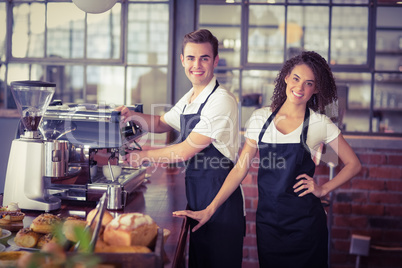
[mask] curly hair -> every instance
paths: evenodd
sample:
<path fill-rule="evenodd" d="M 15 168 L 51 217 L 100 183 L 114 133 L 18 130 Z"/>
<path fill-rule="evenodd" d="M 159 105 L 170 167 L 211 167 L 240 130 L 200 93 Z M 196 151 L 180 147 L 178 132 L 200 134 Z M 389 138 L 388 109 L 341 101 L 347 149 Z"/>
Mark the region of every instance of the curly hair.
<path fill-rule="evenodd" d="M 291 73 L 295 66 L 305 64 L 311 69 L 314 75 L 316 89 L 318 89 L 318 93 L 314 94 L 307 103 L 307 107 L 316 112 L 324 114 L 325 112 L 325 107 L 338 99 L 336 83 L 331 70 L 325 59 L 317 53 L 313 51 L 303 51 L 302 53 L 286 61 L 275 80 L 275 86 L 273 95 L 271 99 L 272 100 L 271 107 L 272 111 L 273 111 L 280 107 L 285 101 L 287 97 L 286 94 L 286 88 L 285 77 Z"/>

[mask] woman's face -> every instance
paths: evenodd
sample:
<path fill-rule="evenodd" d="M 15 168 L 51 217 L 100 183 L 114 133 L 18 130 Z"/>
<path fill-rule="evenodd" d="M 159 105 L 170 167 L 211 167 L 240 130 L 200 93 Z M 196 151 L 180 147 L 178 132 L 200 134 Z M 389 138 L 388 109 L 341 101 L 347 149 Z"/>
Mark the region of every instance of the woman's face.
<path fill-rule="evenodd" d="M 287 100 L 297 105 L 306 105 L 308 101 L 312 96 L 314 94 L 318 92 L 316 86 L 314 74 L 310 68 L 304 64 L 296 65 L 288 76 L 285 77 L 285 81 L 287 85 L 286 90 Z"/>

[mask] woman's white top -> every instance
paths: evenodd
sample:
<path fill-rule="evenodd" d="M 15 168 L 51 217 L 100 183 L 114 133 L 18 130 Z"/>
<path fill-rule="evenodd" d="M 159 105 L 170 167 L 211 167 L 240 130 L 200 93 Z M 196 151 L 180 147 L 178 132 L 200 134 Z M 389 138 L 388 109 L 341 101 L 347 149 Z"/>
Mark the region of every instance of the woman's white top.
<path fill-rule="evenodd" d="M 310 113 L 309 126 L 307 136 L 307 143 L 313 158 L 321 143 L 326 144 L 336 139 L 341 132 L 337 126 L 332 122 L 330 118 L 325 115 L 317 113 L 310 109 Z M 299 143 L 303 124 L 290 133 L 284 134 L 277 130 L 273 120 L 265 132 L 262 138 L 262 142 L 267 143 L 278 143 L 282 144 L 287 143 Z M 260 133 L 264 124 L 272 113 L 271 108 L 269 107 L 264 107 L 253 112 L 253 113 L 247 123 L 247 129 L 245 135 L 246 138 L 254 140 L 258 143 Z"/>

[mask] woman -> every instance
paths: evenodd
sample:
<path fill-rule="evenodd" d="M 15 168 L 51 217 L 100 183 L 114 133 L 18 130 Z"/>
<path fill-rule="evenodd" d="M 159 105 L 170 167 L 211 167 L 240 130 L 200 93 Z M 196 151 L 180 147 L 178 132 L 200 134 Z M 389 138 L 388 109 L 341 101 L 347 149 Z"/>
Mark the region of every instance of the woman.
<path fill-rule="evenodd" d="M 295 267 L 318 268 L 327 267 L 327 229 L 325 212 L 319 199 L 349 180 L 358 173 L 361 167 L 359 160 L 338 129 L 324 113 L 325 107 L 337 99 L 335 82 L 329 66 L 321 56 L 314 52 L 304 52 L 287 61 L 282 68 L 275 82 L 275 87 L 271 106 L 257 110 L 251 116 L 245 136 L 246 140 L 238 161 L 229 174 L 217 195 L 206 209 L 199 211 L 182 211 L 174 212 L 174 216 L 188 216 L 200 222 L 191 230 L 194 232 L 209 220 L 219 207 L 238 186 L 246 175 L 258 150 L 260 157 L 258 175 L 258 186 L 259 198 L 256 221 L 257 242 L 260 267 Z M 329 144 L 345 165 L 333 179 L 322 185 L 317 185 L 313 178 L 315 166 L 311 152 L 317 149 L 321 143 Z"/>

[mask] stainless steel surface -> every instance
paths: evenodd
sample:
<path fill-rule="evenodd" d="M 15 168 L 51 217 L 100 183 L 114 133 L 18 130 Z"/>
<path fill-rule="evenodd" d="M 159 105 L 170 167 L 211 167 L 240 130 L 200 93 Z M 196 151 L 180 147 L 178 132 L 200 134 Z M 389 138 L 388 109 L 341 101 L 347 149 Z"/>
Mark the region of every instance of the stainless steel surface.
<path fill-rule="evenodd" d="M 53 177 L 65 177 L 68 173 L 69 148 L 69 141 L 59 141 L 55 140 L 53 141 L 44 141 L 45 149 L 45 172 L 44 176 Z"/>
<path fill-rule="evenodd" d="M 115 182 L 115 179 L 112 168 L 111 169 L 110 159 L 108 159 L 108 165 L 110 173 L 111 179 L 112 177 L 112 182 Z"/>
<path fill-rule="evenodd" d="M 118 210 L 122 209 L 125 204 L 125 202 L 127 194 L 123 189 L 122 185 L 115 183 L 117 184 L 109 184 L 107 188 L 107 209 L 110 210 Z"/>
<path fill-rule="evenodd" d="M 91 250 L 93 252 L 99 235 L 100 229 L 102 225 L 102 222 L 105 209 L 106 193 L 104 193 L 100 199 L 99 201 L 100 205 L 98 210 L 94 218 L 96 218 L 99 213 L 99 217 L 94 230 L 90 244 Z"/>

